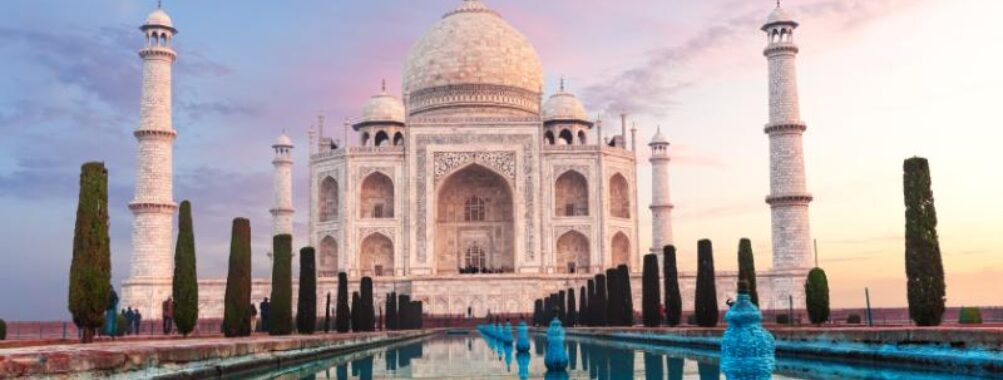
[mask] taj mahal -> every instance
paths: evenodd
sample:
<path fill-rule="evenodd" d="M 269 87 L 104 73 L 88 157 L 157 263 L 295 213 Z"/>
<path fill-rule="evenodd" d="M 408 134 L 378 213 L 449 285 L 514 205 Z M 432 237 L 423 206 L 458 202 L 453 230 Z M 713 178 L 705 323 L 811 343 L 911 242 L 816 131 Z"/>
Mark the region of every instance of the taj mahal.
<path fill-rule="evenodd" d="M 294 140 L 283 133 L 274 143 L 262 142 L 262 166 L 270 157 L 274 172 L 274 200 L 261 199 L 273 216 L 272 234 L 291 234 L 294 215 L 307 221 L 309 241 L 295 241 L 295 247 L 310 245 L 317 249 L 318 294 L 336 293 L 338 272 L 347 273 L 353 289 L 364 275 L 372 277 L 377 306 L 391 289 L 424 302 L 426 314 L 438 315 L 531 313 L 534 299 L 570 287 L 577 288 L 605 269 L 626 263 L 633 273 L 634 305 L 640 305 L 641 256 L 674 242 L 670 188 L 671 143 L 660 129 L 651 140 L 640 145 L 626 113 L 613 121 L 595 118 L 564 85 L 546 96 L 541 59 L 527 38 L 479 0 L 464 0 L 417 39 L 404 61 L 400 94 L 378 91 L 346 123 L 325 124 L 323 116 L 304 134 L 310 162 L 293 163 Z M 158 8 L 147 17 L 136 43 L 146 41 L 138 54 L 144 63 L 140 123 L 134 132 L 138 145 L 135 197 L 129 206 L 134 215 L 130 277 L 123 283 L 123 304 L 138 307 L 145 316 L 158 316 L 160 303 L 171 295 L 174 238 L 173 145 L 185 142 L 172 125 L 172 66 L 179 53 L 171 46 L 177 30 L 167 12 Z M 772 266 L 757 271 L 761 307 L 767 309 L 801 308 L 804 303 L 803 279 L 810 268 L 811 244 L 802 139 L 806 127 L 799 116 L 793 34 L 798 24 L 777 6 L 761 28 L 767 34 L 766 56 L 769 78 L 769 121 L 749 121 L 749 128 L 765 128 L 770 164 L 770 194 L 765 198 L 772 215 Z M 199 279 L 200 318 L 222 317 L 225 278 Z M 680 285 L 685 311 L 693 308 L 696 268 L 680 268 Z M 719 304 L 736 293 L 737 272 L 717 271 Z M 637 170 L 652 171 L 652 204 L 638 205 Z M 270 294 L 270 279 L 254 279 L 252 299 L 258 301 Z M 293 210 L 293 196 L 308 196 L 309 210 Z M 651 246 L 640 245 L 639 228 L 652 228 Z M 308 171 L 309 183 L 292 183 L 293 170 Z M 640 212 L 652 212 L 651 226 L 639 226 Z M 734 260 L 734 253 L 725 249 L 716 260 Z M 648 148 L 651 158 L 639 161 L 638 152 Z"/>

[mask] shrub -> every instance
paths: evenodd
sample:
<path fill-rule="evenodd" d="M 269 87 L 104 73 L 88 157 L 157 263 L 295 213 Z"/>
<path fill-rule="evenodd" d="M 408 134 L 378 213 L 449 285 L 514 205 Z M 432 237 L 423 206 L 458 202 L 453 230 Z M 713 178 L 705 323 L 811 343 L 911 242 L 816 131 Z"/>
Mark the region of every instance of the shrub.
<path fill-rule="evenodd" d="M 540 326 L 543 325 L 543 309 L 544 307 L 542 299 L 536 299 L 534 302 L 534 308 L 532 320 L 534 325 Z"/>
<path fill-rule="evenodd" d="M 788 314 L 777 314 L 775 319 L 777 324 L 779 324 L 786 325 L 792 323 Z"/>
<path fill-rule="evenodd" d="M 311 247 L 305 247 L 300 250 L 300 277 L 298 291 L 298 298 L 296 320 L 297 329 L 300 334 L 312 334 L 315 330 L 317 325 L 316 272 L 315 250 Z"/>
<path fill-rule="evenodd" d="M 688 314 L 686 320 L 687 325 L 697 325 L 696 319 L 696 315 L 694 314 Z"/>
<path fill-rule="evenodd" d="M 621 284 L 618 278 L 619 272 L 614 268 L 606 269 L 606 287 L 607 291 L 606 304 L 606 316 L 607 326 L 621 326 L 620 318 L 621 314 L 619 310 L 622 298 L 619 287 Z"/>
<path fill-rule="evenodd" d="M 7 326 L 6 322 L 2 319 L 0 319 L 0 341 L 1 341 L 6 339 L 7 331 Z"/>
<path fill-rule="evenodd" d="M 593 320 L 595 326 L 608 326 L 609 324 L 606 312 L 608 295 L 607 292 L 606 276 L 603 274 L 597 274 L 595 277 L 596 301 L 594 304 Z"/>
<path fill-rule="evenodd" d="M 179 226 L 177 242 L 174 259 L 175 263 L 173 277 L 172 294 L 174 302 L 174 323 L 180 333 L 185 337 L 193 331 L 197 323 L 198 317 L 198 290 L 196 266 L 196 255 L 194 239 L 192 214 L 190 202 L 186 200 L 181 203 L 178 221 Z"/>
<path fill-rule="evenodd" d="M 586 286 L 581 286 L 579 292 L 579 301 L 577 317 L 577 324 L 581 326 L 586 325 L 587 311 L 587 302 Z"/>
<path fill-rule="evenodd" d="M 666 324 L 670 326 L 676 326 L 680 324 L 682 311 L 682 303 L 678 280 L 678 274 L 676 262 L 676 250 L 674 246 L 670 245 L 666 245 L 663 249 L 663 277 L 665 292 L 664 299 L 666 314 Z"/>
<path fill-rule="evenodd" d="M 336 308 L 336 330 L 343 333 L 349 331 L 350 327 L 350 312 L 348 300 L 349 295 L 348 290 L 348 285 L 347 274 L 344 272 L 339 272 L 338 277 L 337 303 Z"/>
<path fill-rule="evenodd" d="M 81 343 L 91 343 L 96 332 L 104 322 L 104 312 L 108 305 L 111 275 L 110 246 L 108 230 L 108 200 L 107 171 L 103 163 L 89 162 L 83 165 L 81 169 L 78 204 L 75 225 L 72 258 L 69 277 L 68 308 L 76 325 L 82 330 Z"/>
<path fill-rule="evenodd" d="M 567 312 L 567 301 L 566 294 L 564 290 L 560 290 L 557 294 L 556 302 L 557 314 L 558 319 L 566 326 L 568 325 Z"/>
<path fill-rule="evenodd" d="M 945 288 L 944 273 L 937 231 L 937 218 L 931 186 L 931 177 L 928 163 L 925 158 L 914 157 L 904 161 L 904 189 L 906 229 L 905 237 L 906 243 L 905 255 L 907 278 L 907 289 L 910 317 L 918 326 L 935 326 L 940 324 L 945 308 Z"/>
<path fill-rule="evenodd" d="M 861 316 L 857 314 L 850 314 L 847 318 L 846 323 L 849 324 L 861 324 Z"/>
<path fill-rule="evenodd" d="M 959 312 L 959 324 L 982 324 L 982 320 L 981 313 L 980 309 L 975 307 L 962 307 Z"/>
<path fill-rule="evenodd" d="M 326 299 L 325 314 L 323 330 L 326 333 L 330 332 L 331 324 L 331 296 L 329 291 L 326 295 Z"/>
<path fill-rule="evenodd" d="M 630 326 L 634 325 L 634 316 L 633 301 L 629 270 L 627 265 L 621 264 L 617 268 L 620 284 L 619 288 L 621 293 L 622 300 L 620 301 L 621 307 L 619 308 L 621 315 L 621 326 Z"/>
<path fill-rule="evenodd" d="M 269 335 L 290 335 L 293 330 L 292 307 L 292 262 L 292 236 L 288 234 L 281 234 L 273 237 L 273 262 L 271 296 L 271 312 L 269 324 Z"/>
<path fill-rule="evenodd" d="M 385 329 L 390 330 L 397 330 L 399 327 L 399 308 L 397 302 L 397 296 L 395 292 L 392 292 L 387 295 L 386 306 L 386 314 Z"/>
<path fill-rule="evenodd" d="M 242 218 L 234 218 L 232 228 L 231 245 L 225 294 L 223 332 L 225 336 L 230 337 L 246 336 L 245 329 L 242 325 L 243 321 L 249 313 L 251 286 L 251 268 L 250 223 L 248 219 Z"/>
<path fill-rule="evenodd" d="M 587 307 L 585 311 L 585 321 L 587 326 L 596 326 L 595 308 L 596 310 L 595 304 L 598 302 L 597 297 L 595 283 L 595 279 L 589 279 L 587 282 Z"/>
<path fill-rule="evenodd" d="M 363 330 L 362 321 L 361 298 L 358 291 L 354 291 L 352 294 L 351 309 L 350 317 L 351 321 L 351 331 L 356 332 L 365 331 Z"/>
<path fill-rule="evenodd" d="M 375 311 L 375 307 L 373 297 L 373 286 L 371 277 L 366 276 L 361 279 L 360 286 L 360 305 L 362 309 L 360 313 L 362 331 L 375 331 L 375 322 L 376 318 Z"/>
<path fill-rule="evenodd" d="M 805 284 L 806 307 L 810 321 L 814 324 L 819 325 L 829 320 L 830 313 L 829 294 L 829 290 L 825 273 L 821 268 L 816 267 L 809 271 Z"/>
<path fill-rule="evenodd" d="M 566 292 L 567 300 L 567 312 L 566 310 L 567 326 L 569 327 L 577 325 L 577 308 L 574 288 L 568 288 Z"/>
<path fill-rule="evenodd" d="M 643 264 L 642 285 L 642 319 L 644 326 L 651 327 L 655 327 L 659 325 L 661 321 L 660 304 L 660 297 L 658 267 L 658 258 L 656 254 L 648 254 L 644 256 Z"/>
<path fill-rule="evenodd" d="M 756 276 L 753 251 L 752 252 L 751 240 L 747 238 L 740 239 L 738 254 L 738 260 L 739 268 L 738 281 L 746 281 L 748 285 L 749 293 L 752 303 L 758 306 L 758 295 L 756 283 Z"/>
<path fill-rule="evenodd" d="M 713 327 L 717 325 L 719 313 L 716 291 L 715 274 L 713 259 L 712 245 L 711 241 L 707 239 L 703 239 L 698 242 L 698 269 L 695 299 L 695 312 L 697 324 L 703 327 Z"/>

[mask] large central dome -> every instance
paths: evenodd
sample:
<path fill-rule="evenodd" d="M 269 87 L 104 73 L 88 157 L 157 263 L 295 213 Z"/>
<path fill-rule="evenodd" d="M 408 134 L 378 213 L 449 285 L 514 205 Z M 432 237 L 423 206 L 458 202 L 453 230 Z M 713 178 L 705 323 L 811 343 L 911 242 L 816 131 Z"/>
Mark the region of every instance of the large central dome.
<path fill-rule="evenodd" d="M 477 0 L 465 0 L 460 7 L 446 15 L 415 43 L 410 51 L 405 67 L 402 87 L 406 95 L 410 114 L 453 114 L 461 112 L 519 115 L 537 115 L 539 111 L 539 94 L 543 81 L 541 64 L 537 53 L 527 39 L 500 16 Z"/>

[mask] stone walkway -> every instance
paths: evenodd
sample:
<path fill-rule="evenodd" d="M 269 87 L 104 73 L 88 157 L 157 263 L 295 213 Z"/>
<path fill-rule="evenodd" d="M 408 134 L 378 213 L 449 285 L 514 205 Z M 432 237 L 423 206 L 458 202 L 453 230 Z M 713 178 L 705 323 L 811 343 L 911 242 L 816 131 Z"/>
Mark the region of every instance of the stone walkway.
<path fill-rule="evenodd" d="M 46 345 L 0 349 L 0 378 L 31 376 L 83 377 L 121 375 L 142 371 L 146 375 L 153 375 L 165 367 L 170 367 L 172 372 L 216 374 L 246 371 L 266 363 L 279 364 L 305 356 L 313 357 L 340 352 L 352 351 L 414 338 L 436 332 L 432 330 L 308 335 L 297 335 L 277 337 L 262 335 L 244 338 L 212 338 L 123 340 L 88 344 L 68 344 Z"/>

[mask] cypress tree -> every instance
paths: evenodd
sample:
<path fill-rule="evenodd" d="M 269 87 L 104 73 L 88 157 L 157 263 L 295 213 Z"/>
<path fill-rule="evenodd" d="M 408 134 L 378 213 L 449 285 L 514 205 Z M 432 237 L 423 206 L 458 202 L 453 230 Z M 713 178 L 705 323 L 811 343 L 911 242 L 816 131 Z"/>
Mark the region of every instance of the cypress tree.
<path fill-rule="evenodd" d="M 373 296 L 373 285 L 371 277 L 366 276 L 361 279 L 360 288 L 361 305 L 362 309 L 361 312 L 362 331 L 375 331 L 375 326 L 376 318 L 374 301 Z"/>
<path fill-rule="evenodd" d="M 82 330 L 81 343 L 91 343 L 97 330 L 104 324 L 104 314 L 108 304 L 111 287 L 111 271 L 108 208 L 107 170 L 102 162 L 89 162 L 82 165 L 81 171 L 78 204 L 75 225 L 72 258 L 69 276 L 68 307 L 74 322 Z"/>
<path fill-rule="evenodd" d="M 542 315 L 543 303 L 543 299 L 536 299 L 534 302 L 534 307 L 533 318 L 532 320 L 534 325 L 538 326 L 542 325 L 543 316 Z"/>
<path fill-rule="evenodd" d="M 823 269 L 816 267 L 809 272 L 805 283 L 806 307 L 810 321 L 814 324 L 819 325 L 829 320 L 830 312 L 829 291 L 826 274 Z"/>
<path fill-rule="evenodd" d="M 353 291 L 352 295 L 351 312 L 351 331 L 356 332 L 364 331 L 362 324 L 362 320 L 361 299 L 360 295 L 358 291 Z"/>
<path fill-rule="evenodd" d="M 738 282 L 745 281 L 748 283 L 749 294 L 752 303 L 758 306 L 758 294 L 756 284 L 756 275 L 752 247 L 750 239 L 746 238 L 740 239 L 738 254 L 738 261 L 739 267 Z"/>
<path fill-rule="evenodd" d="M 656 327 L 661 323 L 660 306 L 660 298 L 658 267 L 658 259 L 657 255 L 652 253 L 644 256 L 642 280 L 642 321 L 645 327 Z"/>
<path fill-rule="evenodd" d="M 410 296 L 406 294 L 399 294 L 398 297 L 398 315 L 399 319 L 398 324 L 399 329 L 403 330 L 407 330 L 412 329 L 412 324 L 411 305 Z"/>
<path fill-rule="evenodd" d="M 250 221 L 245 218 L 234 218 L 232 226 L 231 243 L 228 272 L 225 295 L 224 314 L 224 335 L 228 337 L 236 337 L 249 335 L 249 327 L 242 326 L 249 313 L 251 286 L 251 241 Z"/>
<path fill-rule="evenodd" d="M 931 186 L 932 182 L 928 162 L 925 158 L 914 157 L 904 161 L 904 189 L 906 229 L 905 236 L 906 244 L 905 255 L 907 278 L 907 291 L 910 317 L 918 326 L 935 326 L 940 324 L 945 310 L 945 300 L 946 286 L 937 230 L 937 218 Z"/>
<path fill-rule="evenodd" d="M 567 321 L 567 326 L 570 327 L 574 326 L 578 323 L 577 320 L 577 313 L 575 293 L 574 288 L 569 288 L 566 293 L 567 297 L 567 309 L 566 313 Z"/>
<path fill-rule="evenodd" d="M 423 328 L 423 302 L 419 300 L 415 302 L 416 306 L 415 308 L 415 312 L 416 328 L 420 329 Z"/>
<path fill-rule="evenodd" d="M 173 277 L 172 294 L 174 302 L 174 322 L 179 332 L 185 337 L 194 330 L 198 317 L 198 290 L 196 268 L 196 258 L 193 229 L 193 225 L 190 202 L 185 200 L 180 205 L 178 238 L 174 257 L 175 261 Z"/>
<path fill-rule="evenodd" d="M 391 292 L 387 298 L 387 304 L 386 308 L 387 312 L 387 318 L 386 323 L 389 330 L 395 330 L 399 329 L 399 307 L 397 303 L 397 297 L 396 292 Z"/>
<path fill-rule="evenodd" d="M 338 282 L 337 299 L 335 319 L 336 331 L 341 333 L 348 332 L 350 327 L 350 313 L 348 301 L 348 285 L 347 274 L 344 272 L 339 272 L 338 277 Z"/>
<path fill-rule="evenodd" d="M 292 286 L 291 282 L 292 272 L 292 236 L 288 234 L 281 234 L 273 237 L 273 257 L 272 284 L 270 301 L 271 305 L 271 312 L 269 324 L 269 335 L 290 335 L 293 329 L 292 308 Z"/>
<path fill-rule="evenodd" d="M 619 288 L 622 296 L 621 307 L 621 322 L 623 326 L 634 326 L 634 315 L 632 291 L 632 287 L 630 281 L 630 273 L 627 265 L 622 264 L 617 267 L 620 284 Z"/>
<path fill-rule="evenodd" d="M 596 302 L 593 304 L 595 309 L 593 314 L 595 326 L 605 327 L 609 325 L 606 312 L 607 296 L 606 276 L 603 274 L 599 274 L 595 276 Z"/>
<path fill-rule="evenodd" d="M 311 334 L 315 331 L 317 323 L 316 300 L 316 270 L 315 251 L 313 247 L 305 247 L 300 250 L 300 276 L 298 292 L 298 299 L 296 321 L 297 331 L 302 334 Z"/>
<path fill-rule="evenodd" d="M 330 320 L 331 312 L 331 296 L 329 291 L 326 296 L 325 316 L 324 323 L 324 332 L 329 334 L 331 326 L 331 318 Z"/>
<path fill-rule="evenodd" d="M 665 292 L 666 324 L 670 326 L 677 326 L 681 323 L 682 303 L 678 280 L 678 274 L 676 262 L 676 250 L 674 246 L 670 245 L 663 246 L 663 276 Z"/>
<path fill-rule="evenodd" d="M 698 242 L 698 269 L 695 299 L 695 317 L 697 325 L 704 327 L 713 327 L 717 325 L 718 321 L 718 309 L 712 247 L 711 241 L 707 239 L 703 239 Z"/>
<path fill-rule="evenodd" d="M 588 298 L 586 312 L 586 326 L 596 326 L 595 309 L 596 309 L 597 297 L 596 293 L 595 278 L 587 280 L 587 288 Z"/>
<path fill-rule="evenodd" d="M 577 319 L 577 324 L 580 326 L 587 326 L 587 308 L 588 310 L 586 287 L 581 285 L 579 292 L 579 301 Z"/>
<path fill-rule="evenodd" d="M 561 322 L 565 327 L 568 323 L 567 314 L 567 304 L 566 293 L 563 289 L 558 292 L 556 305 L 558 312 L 558 318 Z"/>
<path fill-rule="evenodd" d="M 621 314 L 619 310 L 618 310 L 621 306 L 622 297 L 619 288 L 620 282 L 618 278 L 619 272 L 614 268 L 606 269 L 606 289 L 607 287 L 606 316 L 607 326 L 621 326 L 620 316 Z"/>

